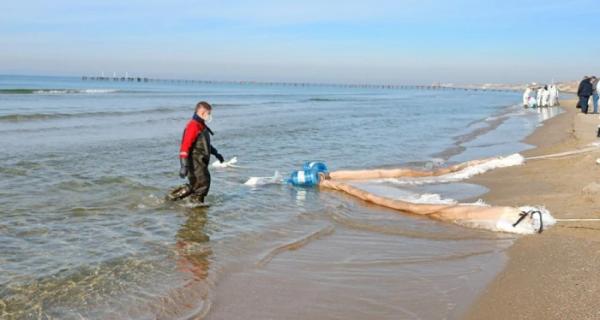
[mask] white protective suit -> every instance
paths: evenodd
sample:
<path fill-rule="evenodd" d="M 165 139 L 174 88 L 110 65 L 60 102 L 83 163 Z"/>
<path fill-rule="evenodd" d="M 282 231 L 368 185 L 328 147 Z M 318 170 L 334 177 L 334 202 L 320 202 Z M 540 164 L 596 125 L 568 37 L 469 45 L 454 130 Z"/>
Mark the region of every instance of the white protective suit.
<path fill-rule="evenodd" d="M 543 88 L 539 88 L 537 91 L 536 98 L 536 104 L 539 108 L 541 106 L 542 98 L 542 92 Z"/>
<path fill-rule="evenodd" d="M 544 88 L 542 89 L 541 98 L 541 105 L 542 107 L 546 107 L 549 106 L 549 97 L 550 95 L 549 90 L 548 90 Z"/>
<path fill-rule="evenodd" d="M 531 94 L 531 88 L 527 87 L 524 92 L 523 95 L 522 100 L 523 102 L 523 106 L 527 107 L 529 104 L 529 98 Z"/>
<path fill-rule="evenodd" d="M 558 98 L 559 100 L 559 92 L 557 87 L 555 86 L 557 85 L 551 85 L 549 89 L 549 106 L 555 106 L 559 105 Z"/>
<path fill-rule="evenodd" d="M 549 88 L 549 97 L 548 106 L 550 106 L 551 107 L 557 105 L 555 104 L 556 96 L 556 88 L 554 85 L 550 85 Z"/>

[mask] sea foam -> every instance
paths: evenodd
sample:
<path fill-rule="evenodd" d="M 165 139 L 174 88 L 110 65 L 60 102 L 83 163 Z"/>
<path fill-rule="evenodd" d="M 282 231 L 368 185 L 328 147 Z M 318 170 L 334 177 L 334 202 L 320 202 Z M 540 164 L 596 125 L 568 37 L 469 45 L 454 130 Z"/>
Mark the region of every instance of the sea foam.
<path fill-rule="evenodd" d="M 519 154 L 514 154 L 504 157 L 498 157 L 477 165 L 470 166 L 462 170 L 455 172 L 439 176 L 412 178 L 399 178 L 383 179 L 379 181 L 389 182 L 401 185 L 417 185 L 424 184 L 443 183 L 461 181 L 494 169 L 514 166 L 523 164 L 525 160 L 523 156 Z"/>
<path fill-rule="evenodd" d="M 491 231 L 519 234 L 525 235 L 530 234 L 536 234 L 540 229 L 544 230 L 556 224 L 556 219 L 552 216 L 548 210 L 542 207 L 523 206 L 518 208 L 519 212 L 539 211 L 540 213 L 529 214 L 520 222 L 516 225 L 514 225 L 520 218 L 519 213 L 514 212 L 514 210 L 508 211 L 495 219 L 465 220 L 455 222 L 458 224 L 473 228 L 484 229 Z"/>

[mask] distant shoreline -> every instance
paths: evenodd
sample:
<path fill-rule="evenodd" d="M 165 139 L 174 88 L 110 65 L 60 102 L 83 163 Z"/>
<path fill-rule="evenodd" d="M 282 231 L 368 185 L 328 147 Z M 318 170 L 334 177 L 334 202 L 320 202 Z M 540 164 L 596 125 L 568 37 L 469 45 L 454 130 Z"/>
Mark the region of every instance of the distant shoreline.
<path fill-rule="evenodd" d="M 261 85 L 272 86 L 276 85 L 287 86 L 310 87 L 337 87 L 360 88 L 393 89 L 413 89 L 436 90 L 455 90 L 476 91 L 505 92 L 521 92 L 532 83 L 500 83 L 466 84 L 443 83 L 419 84 L 361 83 L 344 83 L 301 81 L 277 81 L 255 80 L 221 80 L 178 78 L 158 77 L 153 77 L 138 75 L 115 75 L 111 76 L 97 75 L 29 75 L 7 74 L 0 74 L 0 76 L 35 77 L 79 78 L 83 81 L 114 82 L 127 82 L 140 83 L 149 82 L 183 84 L 227 84 L 250 85 Z M 577 90 L 578 81 L 563 81 L 561 82 L 555 82 L 561 92 L 568 93 L 575 93 Z M 536 85 L 550 84 L 541 82 Z"/>
<path fill-rule="evenodd" d="M 505 91 L 509 92 L 514 91 L 521 91 L 521 86 L 510 87 L 499 85 L 495 86 L 483 85 L 478 86 L 468 85 L 460 86 L 440 84 L 423 85 L 415 84 L 383 84 L 365 83 L 361 84 L 345 83 L 328 83 L 306 82 L 258 81 L 234 80 L 203 80 L 181 79 L 155 78 L 141 77 L 119 76 L 108 77 L 102 76 L 81 76 L 82 81 L 126 82 L 151 82 L 170 83 L 193 84 L 226 84 L 249 85 L 284 86 L 311 87 L 317 87 L 321 86 L 326 87 L 368 88 L 383 89 L 413 89 L 436 90 L 492 91 L 491 92 Z"/>

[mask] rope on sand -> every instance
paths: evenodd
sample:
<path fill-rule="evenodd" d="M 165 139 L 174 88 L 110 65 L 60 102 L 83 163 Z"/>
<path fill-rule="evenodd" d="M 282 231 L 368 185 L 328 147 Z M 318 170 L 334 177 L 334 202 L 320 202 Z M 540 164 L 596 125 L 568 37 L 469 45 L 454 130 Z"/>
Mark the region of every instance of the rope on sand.
<path fill-rule="evenodd" d="M 600 146 L 596 145 L 594 145 L 594 146 L 572 151 L 563 152 L 559 153 L 544 155 L 540 156 L 526 157 L 525 160 L 537 160 L 544 159 L 555 158 L 573 155 L 589 152 L 593 151 L 598 150 Z"/>
<path fill-rule="evenodd" d="M 600 146 L 598 143 L 593 143 L 591 147 L 584 148 L 579 150 L 570 151 L 558 153 L 546 155 L 530 157 L 524 158 L 527 160 L 533 160 L 544 159 L 555 158 L 573 155 L 589 152 L 597 150 Z M 555 218 L 556 222 L 600 222 L 600 218 L 567 218 L 563 219 Z"/>

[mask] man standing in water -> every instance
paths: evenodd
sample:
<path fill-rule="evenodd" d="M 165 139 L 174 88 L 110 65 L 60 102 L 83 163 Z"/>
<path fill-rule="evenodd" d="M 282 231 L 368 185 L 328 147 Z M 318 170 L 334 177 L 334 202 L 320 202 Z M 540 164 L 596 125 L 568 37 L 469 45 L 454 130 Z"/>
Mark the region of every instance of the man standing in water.
<path fill-rule="evenodd" d="M 202 101 L 197 104 L 195 110 L 193 117 L 188 123 L 184 131 L 180 149 L 180 160 L 181 168 L 179 174 L 181 178 L 189 178 L 189 184 L 172 192 L 170 196 L 172 200 L 181 199 L 190 195 L 192 200 L 195 202 L 203 203 L 206 195 L 208 194 L 211 180 L 208 168 L 211 153 L 222 163 L 224 160 L 223 156 L 211 145 L 210 136 L 214 134 L 206 124 L 212 120 L 212 107 L 209 103 Z"/>

